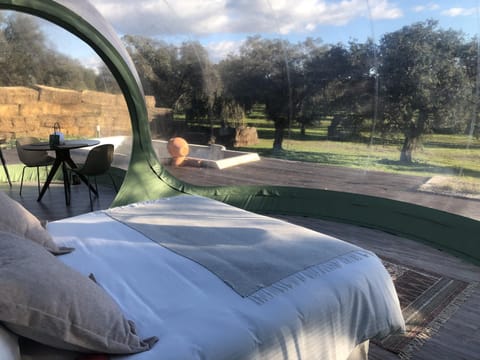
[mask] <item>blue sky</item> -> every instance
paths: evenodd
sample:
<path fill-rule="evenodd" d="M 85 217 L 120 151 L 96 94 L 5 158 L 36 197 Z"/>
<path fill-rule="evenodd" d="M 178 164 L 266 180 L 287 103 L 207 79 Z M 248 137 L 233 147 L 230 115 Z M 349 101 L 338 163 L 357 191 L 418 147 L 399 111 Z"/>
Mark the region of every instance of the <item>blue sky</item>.
<path fill-rule="evenodd" d="M 208 48 L 213 60 L 217 60 L 236 49 L 247 36 L 258 34 L 265 36 L 286 38 L 293 42 L 301 41 L 307 37 L 320 38 L 326 43 L 348 42 L 349 40 L 364 41 L 371 37 L 378 41 L 384 33 L 398 30 L 403 26 L 428 19 L 437 19 L 443 29 L 450 28 L 463 31 L 469 39 L 479 32 L 479 0 L 446 1 L 384 0 L 136 0 L 91 0 L 94 5 L 113 26 L 120 36 L 125 34 L 142 35 L 173 42 L 180 42 L 184 40 L 198 40 Z M 52 43 L 57 49 L 80 59 L 87 64 L 94 64 L 98 60 L 89 48 L 60 29 L 45 25 Z"/>

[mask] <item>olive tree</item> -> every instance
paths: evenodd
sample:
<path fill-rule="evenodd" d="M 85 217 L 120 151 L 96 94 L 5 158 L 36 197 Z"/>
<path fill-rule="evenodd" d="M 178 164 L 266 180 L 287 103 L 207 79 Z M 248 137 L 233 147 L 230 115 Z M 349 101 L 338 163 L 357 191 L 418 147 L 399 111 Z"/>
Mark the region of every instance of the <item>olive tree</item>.
<path fill-rule="evenodd" d="M 304 95 L 304 75 L 303 71 L 304 55 L 300 46 L 281 39 L 265 39 L 258 36 L 254 36 L 247 39 L 240 49 L 238 55 L 231 55 L 219 64 L 220 71 L 226 95 L 235 99 L 248 112 L 255 103 L 265 104 L 265 116 L 274 122 L 275 132 L 273 146 L 273 150 L 281 150 L 286 128 L 289 128 L 299 113 Z"/>
<path fill-rule="evenodd" d="M 465 69 L 458 54 L 463 41 L 461 33 L 451 30 L 441 30 L 435 20 L 428 21 L 406 26 L 397 31 L 384 35 L 380 43 L 380 65 L 379 72 L 383 103 L 383 113 L 382 124 L 384 132 L 400 132 L 404 137 L 401 151 L 400 160 L 406 162 L 412 162 L 412 153 L 420 143 L 422 135 L 431 131 L 433 127 L 454 117 L 460 109 L 466 106 L 467 94 L 471 89 Z"/>

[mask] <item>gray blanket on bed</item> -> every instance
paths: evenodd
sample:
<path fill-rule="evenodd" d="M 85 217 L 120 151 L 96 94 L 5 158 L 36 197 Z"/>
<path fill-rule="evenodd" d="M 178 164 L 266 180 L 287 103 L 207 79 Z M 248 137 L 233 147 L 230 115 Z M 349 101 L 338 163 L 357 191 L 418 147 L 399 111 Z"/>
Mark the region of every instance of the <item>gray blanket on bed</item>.
<path fill-rule="evenodd" d="M 106 213 L 114 219 L 138 231 L 157 243 L 200 264 L 215 274 L 242 296 L 249 296 L 261 289 L 273 286 L 273 291 L 286 291 L 298 281 L 340 268 L 343 264 L 359 260 L 372 254 L 355 246 L 323 234 L 279 220 L 245 211 L 217 201 L 197 196 L 178 196 L 151 202 L 110 209 Z"/>

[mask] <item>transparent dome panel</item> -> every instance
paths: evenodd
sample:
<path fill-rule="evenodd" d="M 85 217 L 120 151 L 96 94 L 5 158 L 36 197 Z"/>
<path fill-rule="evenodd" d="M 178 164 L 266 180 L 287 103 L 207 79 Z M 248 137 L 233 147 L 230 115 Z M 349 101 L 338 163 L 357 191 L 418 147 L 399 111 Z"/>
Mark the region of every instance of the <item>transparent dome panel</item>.
<path fill-rule="evenodd" d="M 8 142 L 14 143 L 17 138 L 32 136 L 46 141 L 54 131 L 54 125 L 68 139 L 117 137 L 131 135 L 131 120 L 124 98 L 115 79 L 98 55 L 83 41 L 60 27 L 40 18 L 22 13 L 10 11 L 1 11 L 0 17 L 0 102 L 3 110 L 0 125 L 1 130 Z"/>
<path fill-rule="evenodd" d="M 478 67 L 477 4 L 472 1 L 461 2 L 463 7 L 377 1 L 287 1 L 227 2 L 163 1 L 150 5 L 138 5 L 133 9 L 121 4 L 113 8 L 105 3 L 96 5 L 120 34 L 138 70 L 145 92 L 155 108 L 151 121 L 152 134 L 161 162 L 175 175 L 188 182 L 203 185 L 242 184 L 289 185 L 357 193 L 410 202 L 480 219 L 477 201 L 480 191 L 478 156 L 480 149 L 478 109 L 479 84 Z M 172 162 L 167 147 L 168 140 L 175 137 L 185 138 L 191 150 L 183 162 Z"/>

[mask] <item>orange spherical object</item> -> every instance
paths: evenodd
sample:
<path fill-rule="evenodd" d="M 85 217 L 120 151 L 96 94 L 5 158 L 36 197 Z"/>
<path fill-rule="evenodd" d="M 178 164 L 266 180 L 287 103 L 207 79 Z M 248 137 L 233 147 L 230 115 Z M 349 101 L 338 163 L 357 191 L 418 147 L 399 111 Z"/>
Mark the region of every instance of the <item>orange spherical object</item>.
<path fill-rule="evenodd" d="M 172 157 L 172 165 L 178 166 L 182 164 L 189 152 L 189 146 L 185 139 L 180 137 L 176 137 L 169 140 L 167 145 L 167 149 L 169 153 Z"/>

